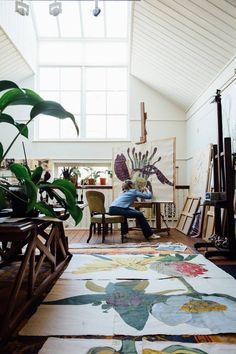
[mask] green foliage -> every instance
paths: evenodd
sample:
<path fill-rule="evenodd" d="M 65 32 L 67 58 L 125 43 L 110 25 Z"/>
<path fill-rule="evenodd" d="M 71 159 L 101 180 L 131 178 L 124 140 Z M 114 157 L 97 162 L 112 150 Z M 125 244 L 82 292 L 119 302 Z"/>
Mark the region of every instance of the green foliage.
<path fill-rule="evenodd" d="M 0 92 L 5 91 L 0 98 L 0 123 L 7 123 L 15 127 L 19 131 L 9 144 L 5 151 L 2 144 L 0 142 L 0 164 L 15 142 L 17 138 L 21 135 L 28 139 L 28 124 L 36 117 L 40 114 L 48 115 L 62 119 L 69 118 L 71 119 L 78 134 L 79 134 L 79 129 L 76 123 L 75 118 L 73 114 L 65 110 L 59 103 L 52 101 L 47 101 L 42 99 L 37 93 L 32 90 L 25 88 L 19 88 L 13 81 L 2 80 L 0 83 Z M 10 106 L 16 106 L 14 105 L 32 106 L 29 119 L 25 124 L 19 123 L 12 117 L 3 111 Z"/>
<path fill-rule="evenodd" d="M 4 149 L 3 145 L 0 141 L 0 164 L 6 156 L 19 136 L 21 135 L 28 139 L 28 124 L 36 117 L 41 114 L 55 117 L 60 119 L 71 118 L 78 135 L 80 133 L 73 114 L 65 110 L 59 103 L 52 101 L 47 101 L 40 97 L 37 93 L 30 89 L 25 88 L 21 88 L 14 82 L 6 80 L 0 80 L 0 92 L 2 92 L 0 99 L 0 123 L 5 123 L 9 124 L 17 129 L 17 135 L 10 141 L 8 146 Z M 19 181 L 19 184 L 23 191 L 23 199 L 12 190 L 10 185 L 0 180 L 0 209 L 3 208 L 6 196 L 10 196 L 19 199 L 23 202 L 27 203 L 27 212 L 35 209 L 48 216 L 56 217 L 52 207 L 43 201 L 38 202 L 38 197 L 39 193 L 46 192 L 50 198 L 55 198 L 68 212 L 74 218 L 76 225 L 81 221 L 82 215 L 82 211 L 76 204 L 76 187 L 69 181 L 63 180 L 57 180 L 51 183 L 42 180 L 42 175 L 43 171 L 42 167 L 37 167 L 32 173 L 27 166 L 19 164 L 11 164 L 10 169 Z M 30 112 L 28 121 L 24 124 L 19 122 L 10 115 L 4 112 L 8 107 L 18 105 L 32 107 Z"/>
<path fill-rule="evenodd" d="M 65 208 L 67 212 L 71 215 L 77 225 L 81 221 L 82 217 L 82 211 L 76 204 L 77 195 L 75 186 L 69 181 L 60 179 L 53 181 L 52 183 L 42 180 L 42 175 L 43 171 L 42 167 L 38 167 L 33 171 L 31 172 L 28 167 L 17 163 L 10 164 L 10 171 L 15 175 L 23 189 L 25 197 L 24 199 L 27 204 L 27 213 L 33 210 L 38 210 L 39 212 L 51 217 L 56 217 L 53 207 L 49 205 L 43 201 L 37 202 L 39 193 L 47 192 L 50 198 L 55 198 L 60 205 Z M 17 194 L 10 190 L 10 185 L 4 186 L 0 184 L 0 190 L 4 191 L 8 194 L 15 197 L 15 198 L 19 198 Z"/>
<path fill-rule="evenodd" d="M 69 179 L 73 176 L 77 176 L 80 177 L 81 175 L 80 171 L 79 170 L 77 167 L 63 167 L 61 174 L 61 176 L 65 179 L 71 180 Z"/>

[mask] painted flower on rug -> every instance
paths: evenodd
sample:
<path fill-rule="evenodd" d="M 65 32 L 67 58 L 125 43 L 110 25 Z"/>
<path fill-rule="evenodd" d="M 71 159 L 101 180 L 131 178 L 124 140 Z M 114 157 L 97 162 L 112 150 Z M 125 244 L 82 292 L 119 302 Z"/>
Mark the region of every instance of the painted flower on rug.
<path fill-rule="evenodd" d="M 207 354 L 207 352 L 197 348 L 193 348 L 182 345 L 172 345 L 167 347 L 162 350 L 161 351 L 152 349 L 144 348 L 142 353 L 145 354 L 170 354 L 168 353 L 177 354 Z"/>
<path fill-rule="evenodd" d="M 215 294 L 210 295 L 202 294 L 198 297 L 194 294 L 192 295 L 173 295 L 152 305 L 151 314 L 160 321 L 170 326 L 176 326 L 185 323 L 189 324 L 195 327 L 206 328 L 210 329 L 214 334 L 220 328 L 222 323 L 227 323 L 227 327 L 235 327 L 236 311 L 236 300 L 227 296 Z"/>
<path fill-rule="evenodd" d="M 151 265 L 150 268 L 157 271 L 159 273 L 160 273 L 171 276 L 178 276 L 197 277 L 207 272 L 207 269 L 202 266 L 203 265 L 191 263 L 187 261 L 176 261 L 178 262 L 172 261 L 174 262 L 159 262 Z"/>
<path fill-rule="evenodd" d="M 148 264 L 161 260 L 162 260 L 162 256 L 153 256 L 144 258 L 142 257 L 132 257 L 134 256 L 126 257 L 119 257 L 111 258 L 103 256 L 97 256 L 101 259 L 93 261 L 92 263 L 81 266 L 75 271 L 72 273 L 76 274 L 80 274 L 93 272 L 104 271 L 110 271 L 115 269 L 124 268 L 132 270 L 141 271 L 148 271 Z"/>
<path fill-rule="evenodd" d="M 54 305 L 79 305 L 92 304 L 92 306 L 100 306 L 104 313 L 109 312 L 110 308 L 116 311 L 125 323 L 135 329 L 141 331 L 145 326 L 150 314 L 163 323 L 172 327 L 182 324 L 187 324 L 197 328 L 205 328 L 210 329 L 213 333 L 217 333 L 222 330 L 222 323 L 224 323 L 224 332 L 229 332 L 236 331 L 236 299 L 232 296 L 221 294 L 204 294 L 197 292 L 184 278 L 180 277 L 178 279 L 186 289 L 168 289 L 160 292 L 150 293 L 145 292 L 149 284 L 149 280 L 134 280 L 118 282 L 108 282 L 106 287 L 101 286 L 92 281 L 86 281 L 86 287 L 95 294 L 89 294 L 74 296 L 59 300 L 43 302 L 45 304 Z M 172 295 L 171 292 L 180 292 L 186 291 L 184 294 L 176 295 Z"/>
<path fill-rule="evenodd" d="M 159 273 L 171 276 L 181 276 L 196 277 L 202 275 L 207 272 L 207 269 L 203 266 L 199 264 L 196 264 L 189 262 L 197 256 L 195 255 L 189 255 L 185 258 L 182 254 L 175 254 L 171 255 L 170 254 L 166 255 L 160 255 L 156 256 L 150 255 L 146 255 L 145 258 L 141 257 L 132 257 L 134 256 L 126 257 L 116 257 L 112 258 L 105 256 L 100 256 L 96 255 L 95 257 L 101 258 L 88 264 L 79 267 L 73 274 L 82 274 L 86 273 L 106 271 L 110 271 L 123 268 L 136 271 L 148 271 L 149 268 Z"/>
<path fill-rule="evenodd" d="M 129 340 L 123 340 L 122 343 L 121 347 L 118 352 L 116 349 L 109 347 L 94 347 L 90 349 L 87 353 L 88 354 L 138 354 L 135 345 L 135 341 Z"/>

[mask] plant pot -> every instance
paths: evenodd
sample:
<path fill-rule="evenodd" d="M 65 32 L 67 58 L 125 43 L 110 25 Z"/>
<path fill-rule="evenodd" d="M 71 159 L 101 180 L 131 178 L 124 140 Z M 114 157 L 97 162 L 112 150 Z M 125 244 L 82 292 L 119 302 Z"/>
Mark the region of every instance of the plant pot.
<path fill-rule="evenodd" d="M 88 180 L 88 184 L 91 185 L 95 185 L 96 183 L 95 179 L 93 178 L 89 178 Z"/>
<path fill-rule="evenodd" d="M 34 209 L 27 213 L 26 212 L 26 211 L 28 207 L 27 197 L 24 192 L 24 189 L 20 186 L 15 186 L 10 188 L 10 191 L 14 193 L 14 195 L 11 194 L 10 198 L 11 198 L 12 213 L 12 217 L 36 217 L 39 215 L 39 211 Z"/>
<path fill-rule="evenodd" d="M 106 178 L 104 177 L 100 177 L 100 185 L 106 185 Z"/>
<path fill-rule="evenodd" d="M 76 186 L 77 186 L 78 178 L 78 176 L 74 175 L 75 176 L 71 176 L 70 181 Z"/>

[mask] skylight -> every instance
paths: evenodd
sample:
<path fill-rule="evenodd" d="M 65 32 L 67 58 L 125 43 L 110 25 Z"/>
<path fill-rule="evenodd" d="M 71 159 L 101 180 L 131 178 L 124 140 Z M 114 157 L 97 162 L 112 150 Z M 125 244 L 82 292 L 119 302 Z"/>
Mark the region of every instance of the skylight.
<path fill-rule="evenodd" d="M 32 1 L 31 4 L 32 11 L 35 21 L 36 29 L 39 39 L 87 39 L 91 38 L 110 39 L 114 39 L 116 38 L 123 39 L 127 38 L 127 24 L 129 1 L 103 1 L 99 0 L 99 7 L 102 11 L 98 16 L 94 16 L 92 12 L 94 8 L 94 1 L 62 1 L 62 13 L 57 16 L 51 16 L 48 11 L 51 1 Z"/>

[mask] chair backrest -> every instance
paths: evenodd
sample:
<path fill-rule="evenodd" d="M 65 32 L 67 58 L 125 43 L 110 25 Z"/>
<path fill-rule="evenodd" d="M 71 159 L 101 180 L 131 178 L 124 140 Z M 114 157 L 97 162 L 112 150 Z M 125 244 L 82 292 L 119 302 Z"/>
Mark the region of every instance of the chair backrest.
<path fill-rule="evenodd" d="M 105 204 L 105 197 L 103 193 L 102 192 L 94 191 L 86 191 L 86 197 L 90 211 L 91 215 L 93 213 L 105 213 L 106 210 L 105 209 L 104 202 Z"/>

